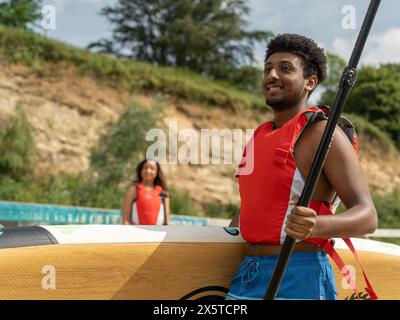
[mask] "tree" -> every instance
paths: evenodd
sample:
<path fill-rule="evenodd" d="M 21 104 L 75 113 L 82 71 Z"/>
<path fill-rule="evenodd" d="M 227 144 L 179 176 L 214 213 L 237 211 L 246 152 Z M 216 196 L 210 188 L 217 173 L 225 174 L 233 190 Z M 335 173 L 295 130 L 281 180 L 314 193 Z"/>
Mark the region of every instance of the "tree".
<path fill-rule="evenodd" d="M 261 86 L 261 82 L 263 78 L 263 69 L 252 66 L 244 66 L 239 68 L 231 70 L 225 79 L 234 84 L 238 88 L 257 93 L 262 94 Z"/>
<path fill-rule="evenodd" d="M 21 178 L 28 171 L 30 166 L 33 162 L 33 158 L 36 153 L 36 149 L 33 137 L 31 132 L 32 128 L 22 108 L 18 106 L 16 111 L 16 115 L 10 118 L 8 124 L 2 124 L 0 127 L 0 176 L 9 176 L 15 178 Z"/>
<path fill-rule="evenodd" d="M 261 31 L 246 31 L 247 24 L 243 17 L 249 13 L 249 9 L 246 5 L 244 0 L 120 0 L 113 6 L 108 6 L 102 9 L 101 14 L 106 17 L 114 27 L 112 40 L 104 39 L 89 45 L 89 48 L 93 48 L 101 52 L 110 53 L 138 60 L 147 61 L 158 65 L 184 67 L 214 79 L 229 79 L 229 73 L 242 67 L 249 66 L 254 62 L 253 47 L 256 42 L 267 41 L 272 33 Z"/>
<path fill-rule="evenodd" d="M 387 64 L 382 65 L 378 68 L 372 66 L 368 66 L 361 69 L 358 76 L 357 82 L 348 99 L 346 109 L 350 112 L 359 114 L 390 135 L 398 148 L 400 147 L 400 64 Z"/>
<path fill-rule="evenodd" d="M 36 21 L 41 17 L 40 6 L 40 0 L 10 0 L 4 2 L 4 1 L 0 3 L 0 23 L 2 24 L 27 30 L 29 25 L 34 23 Z"/>
<path fill-rule="evenodd" d="M 384 64 L 378 67 L 370 66 L 363 66 L 358 72 L 356 83 L 347 100 L 345 108 L 345 112 L 358 114 L 376 126 L 381 130 L 389 134 L 399 149 L 400 146 L 400 64 Z M 320 100 L 320 104 L 329 105 L 333 104 L 341 77 L 346 63 L 343 59 L 336 55 L 328 53 L 328 60 L 329 78 L 322 86 L 324 92 Z"/>
<path fill-rule="evenodd" d="M 327 53 L 328 65 L 328 78 L 325 82 L 321 84 L 321 87 L 324 91 L 322 96 L 320 100 L 320 104 L 325 105 L 332 105 L 334 101 L 337 91 L 338 87 L 343 71 L 347 64 L 346 61 L 339 56 L 329 52 Z"/>
<path fill-rule="evenodd" d="M 92 150 L 91 161 L 91 169 L 98 173 L 100 182 L 110 185 L 117 183 L 127 174 L 131 177 L 132 171 L 127 169 L 127 164 L 132 163 L 136 163 L 144 157 L 143 150 L 147 149 L 147 142 L 145 138 L 147 132 L 154 127 L 158 119 L 163 114 L 160 106 L 156 105 L 150 110 L 144 109 L 134 100 L 127 108 L 117 123 L 111 126 L 107 133 L 101 139 L 101 143 Z"/>

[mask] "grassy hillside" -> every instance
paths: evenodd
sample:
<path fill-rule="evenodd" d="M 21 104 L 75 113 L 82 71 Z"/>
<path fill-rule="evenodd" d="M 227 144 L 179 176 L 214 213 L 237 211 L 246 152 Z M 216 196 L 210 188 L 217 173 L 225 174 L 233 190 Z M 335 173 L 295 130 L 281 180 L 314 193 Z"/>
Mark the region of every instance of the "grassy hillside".
<path fill-rule="evenodd" d="M 190 71 L 175 68 L 159 67 L 146 63 L 116 58 L 112 56 L 94 53 L 55 41 L 31 32 L 0 26 L 0 59 L 13 63 L 26 65 L 35 69 L 39 75 L 46 72 L 45 64 L 59 64 L 66 67 L 71 66 L 77 68 L 82 75 L 91 76 L 109 85 L 133 92 L 145 91 L 162 93 L 190 101 L 205 104 L 221 106 L 235 110 L 242 108 L 265 108 L 261 97 L 235 88 L 222 82 L 211 81 Z"/>
<path fill-rule="evenodd" d="M 13 64 L 22 64 L 30 67 L 37 72 L 38 76 L 43 75 L 51 69 L 45 66 L 49 64 L 56 64 L 65 67 L 74 67 L 83 75 L 92 77 L 104 84 L 134 93 L 142 92 L 157 93 L 162 93 L 168 96 L 185 100 L 192 103 L 197 103 L 227 108 L 237 111 L 243 108 L 268 111 L 261 96 L 241 90 L 221 81 L 212 81 L 188 70 L 155 66 L 148 63 L 116 58 L 109 55 L 94 53 L 55 41 L 33 33 L 0 25 L 0 59 Z M 362 135 L 367 135 L 380 142 L 385 151 L 392 150 L 393 144 L 389 137 L 359 115 L 346 115 L 356 126 L 358 132 Z"/>
<path fill-rule="evenodd" d="M 399 153 L 395 145 L 388 134 L 377 127 L 368 121 L 364 118 L 358 115 L 349 113 L 344 113 L 344 117 L 348 118 L 352 122 L 356 129 L 357 135 L 362 138 L 370 140 L 374 140 L 379 143 L 380 149 L 386 153 Z"/>

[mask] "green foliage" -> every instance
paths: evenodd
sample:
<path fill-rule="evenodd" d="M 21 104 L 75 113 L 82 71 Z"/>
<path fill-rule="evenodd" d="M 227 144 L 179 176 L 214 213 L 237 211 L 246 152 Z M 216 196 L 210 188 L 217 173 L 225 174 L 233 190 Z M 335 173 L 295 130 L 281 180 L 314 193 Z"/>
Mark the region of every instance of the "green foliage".
<path fill-rule="evenodd" d="M 7 176 L 0 176 L 0 199 L 8 201 L 19 201 L 30 202 L 34 201 L 34 197 L 32 197 L 32 189 L 22 181 L 17 181 L 11 177 Z"/>
<path fill-rule="evenodd" d="M 381 66 L 378 70 L 371 67 L 363 69 L 364 73 L 360 76 L 359 81 L 348 100 L 346 107 L 354 113 L 360 114 L 383 131 L 388 132 L 398 148 L 400 148 L 400 70 L 396 72 L 389 71 L 385 66 Z"/>
<path fill-rule="evenodd" d="M 99 146 L 95 147 L 92 152 L 91 161 L 91 169 L 95 171 L 100 175 L 100 179 L 105 185 L 113 182 L 118 182 L 124 177 L 126 170 L 128 163 L 135 163 L 144 158 L 147 145 L 146 138 L 147 131 L 155 127 L 157 121 L 162 115 L 162 111 L 160 106 L 156 106 L 150 110 L 147 110 L 134 101 L 128 105 L 126 110 L 118 122 L 107 131 L 106 135 L 101 138 Z"/>
<path fill-rule="evenodd" d="M 33 138 L 31 132 L 32 129 L 22 108 L 17 107 L 15 116 L 13 116 L 9 119 L 9 123 L 1 125 L 0 130 L 0 175 L 4 175 L 16 178 L 23 176 L 27 171 L 32 163 L 34 155 L 36 154 Z"/>
<path fill-rule="evenodd" d="M 374 204 L 377 211 L 378 217 L 378 228 L 400 229 L 400 189 L 396 189 L 391 195 L 381 196 L 376 194 L 372 194 Z M 375 238 L 373 239 L 385 242 L 390 242 L 400 244 L 400 239 L 382 238 Z M 339 213 L 345 211 L 345 206 L 341 203 L 337 211 Z"/>
<path fill-rule="evenodd" d="M 60 187 L 60 178 L 57 178 L 57 183 L 56 183 L 45 178 L 41 179 L 37 179 L 27 176 L 20 177 L 18 180 L 14 178 L 2 176 L 0 179 L 0 199 L 10 201 L 46 203 L 63 204 L 70 204 L 71 198 L 69 194 L 64 191 L 66 190 Z"/>
<path fill-rule="evenodd" d="M 83 75 L 92 77 L 96 80 L 129 92 L 153 92 L 173 96 L 190 102 L 225 107 L 232 109 L 251 108 L 266 110 L 267 109 L 261 95 L 253 94 L 236 88 L 223 82 L 213 81 L 187 70 L 168 67 L 159 67 L 146 63 L 123 59 L 118 59 L 112 56 L 103 54 L 96 54 L 51 40 L 36 34 L 12 28 L 0 27 L 0 58 L 11 63 L 22 64 L 35 67 L 41 73 L 46 72 L 46 64 L 57 64 L 61 67 L 74 67 Z"/>
<path fill-rule="evenodd" d="M 383 237 L 385 238 L 374 237 L 373 240 L 389 243 L 394 243 L 392 244 L 400 245 L 400 238 L 389 238 Z"/>
<path fill-rule="evenodd" d="M 0 23 L 5 25 L 23 29 L 27 30 L 29 25 L 34 23 L 36 21 L 41 17 L 40 8 L 40 1 L 30 0 L 7 0 L 0 3 Z"/>
<path fill-rule="evenodd" d="M 17 180 L 10 177 L 0 176 L 0 199 L 8 201 L 55 204 L 60 205 L 72 205 L 88 207 L 110 208 L 109 209 L 121 208 L 124 194 L 124 190 L 113 185 L 100 185 L 96 179 L 85 176 L 61 175 L 56 177 L 40 177 L 40 180 L 36 177 L 25 176 Z"/>
<path fill-rule="evenodd" d="M 259 94 L 260 96 L 262 95 L 261 84 L 263 77 L 263 69 L 251 66 L 245 66 L 233 70 L 229 72 L 226 76 L 227 81 L 233 84 L 237 87 L 241 89 Z"/>
<path fill-rule="evenodd" d="M 376 194 L 372 194 L 373 201 L 378 214 L 378 228 L 400 228 L 400 189 L 396 189 L 391 195 L 381 196 Z M 337 210 L 338 213 L 345 211 L 346 209 L 342 202 L 340 204 Z"/>
<path fill-rule="evenodd" d="M 325 82 L 320 85 L 325 90 L 320 100 L 320 105 L 327 105 L 332 106 L 335 98 L 338 87 L 343 71 L 347 64 L 346 61 L 337 55 L 327 52 L 328 66 L 328 77 Z"/>
<path fill-rule="evenodd" d="M 396 189 L 392 194 L 388 196 L 384 196 L 374 195 L 373 200 L 378 213 L 378 222 L 379 228 L 400 228 L 400 189 Z"/>
<path fill-rule="evenodd" d="M 348 98 L 345 109 L 347 111 L 362 116 L 382 131 L 386 132 L 394 142 L 398 149 L 400 146 L 400 65 L 396 64 L 386 64 L 379 67 L 367 66 L 360 69 L 356 84 Z M 340 77 L 339 72 L 343 67 L 344 61 L 337 57 L 331 57 L 330 63 L 333 67 L 334 72 L 333 77 L 328 85 L 324 86 L 326 90 L 321 99 L 322 104 L 332 105 L 336 92 Z M 335 88 L 334 82 L 337 83 Z"/>
<path fill-rule="evenodd" d="M 116 183 L 105 183 L 94 177 L 87 174 L 82 176 L 67 176 L 62 178 L 61 182 L 65 189 L 69 191 L 71 200 L 69 201 L 74 205 L 88 207 L 115 209 L 121 209 L 123 204 L 123 200 L 126 190 Z"/>
<path fill-rule="evenodd" d="M 400 189 L 396 189 L 391 195 L 387 196 L 380 196 L 376 195 L 372 197 L 378 214 L 378 227 L 381 228 L 400 229 Z M 373 238 L 375 240 L 394 243 L 400 245 L 400 238 Z"/>
<path fill-rule="evenodd" d="M 235 214 L 239 212 L 239 206 L 236 204 L 232 203 L 224 204 L 219 201 L 215 200 L 209 202 L 205 204 L 205 211 L 207 216 L 215 218 L 232 219 Z"/>
<path fill-rule="evenodd" d="M 170 188 L 169 192 L 170 196 L 170 206 L 171 214 L 182 215 L 196 215 L 196 211 L 197 211 L 187 191 L 182 191 L 173 185 L 171 185 Z"/>
<path fill-rule="evenodd" d="M 373 139 L 377 141 L 382 150 L 387 153 L 391 153 L 395 151 L 395 146 L 389 134 L 385 132 L 380 129 L 375 125 L 359 115 L 353 114 L 345 114 L 344 116 L 352 122 L 356 129 L 359 141 L 362 142 L 367 139 Z"/>
<path fill-rule="evenodd" d="M 101 14 L 106 17 L 113 26 L 113 40 L 103 39 L 90 45 L 89 48 L 98 48 L 101 52 L 110 53 L 160 65 L 168 66 L 183 67 L 214 79 L 221 79 L 228 80 L 230 72 L 255 61 L 253 47 L 256 42 L 265 42 L 272 33 L 261 31 L 246 31 L 247 22 L 243 19 L 250 12 L 244 0 L 146 0 L 121 0 L 112 6 L 107 6 L 103 9 Z M 252 78 L 250 83 L 255 82 Z"/>
<path fill-rule="evenodd" d="M 221 217 L 222 213 L 222 203 L 216 200 L 215 200 L 205 204 L 205 211 L 207 216 L 212 217 Z"/>

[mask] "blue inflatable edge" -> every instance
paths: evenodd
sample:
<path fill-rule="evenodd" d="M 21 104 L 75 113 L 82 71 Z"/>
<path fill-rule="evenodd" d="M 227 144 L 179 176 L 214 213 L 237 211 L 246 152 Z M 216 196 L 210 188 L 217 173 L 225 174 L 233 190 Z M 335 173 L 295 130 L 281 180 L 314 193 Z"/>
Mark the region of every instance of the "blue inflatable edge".
<path fill-rule="evenodd" d="M 121 210 L 117 210 L 71 206 L 64 206 L 48 204 L 22 203 L 16 202 L 0 201 L 0 222 L 16 222 L 19 226 L 27 223 L 52 225 L 63 224 L 122 224 L 122 214 Z M 182 215 L 176 215 L 172 214 L 170 218 L 171 224 L 176 225 L 208 226 L 208 222 L 207 218 Z"/>

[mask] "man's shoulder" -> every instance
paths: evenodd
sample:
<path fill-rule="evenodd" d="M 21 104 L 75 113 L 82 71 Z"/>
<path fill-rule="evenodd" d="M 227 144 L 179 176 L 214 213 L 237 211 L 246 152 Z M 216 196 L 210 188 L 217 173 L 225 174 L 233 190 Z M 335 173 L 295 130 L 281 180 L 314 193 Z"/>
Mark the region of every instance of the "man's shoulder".
<path fill-rule="evenodd" d="M 310 139 L 317 137 L 322 136 L 327 124 L 326 120 L 321 118 L 317 118 L 306 126 L 302 134 L 303 137 Z"/>
<path fill-rule="evenodd" d="M 327 121 L 322 119 L 317 119 L 309 124 L 304 130 L 299 140 L 299 145 L 309 148 L 311 146 L 316 149 L 318 147 L 321 140 L 324 132 L 327 125 Z M 346 134 L 340 126 L 336 126 L 332 139 L 332 143 L 339 147 L 344 144 L 350 144 L 350 145 L 354 143 Z"/>

